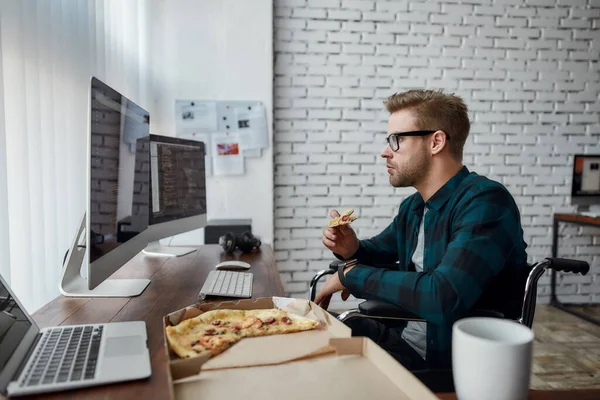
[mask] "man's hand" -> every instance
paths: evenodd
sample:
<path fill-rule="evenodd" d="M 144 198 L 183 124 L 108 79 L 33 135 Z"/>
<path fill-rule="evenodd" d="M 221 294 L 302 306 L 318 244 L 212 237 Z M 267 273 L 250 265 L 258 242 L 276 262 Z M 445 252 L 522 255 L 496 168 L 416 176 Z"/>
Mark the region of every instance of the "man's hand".
<path fill-rule="evenodd" d="M 323 235 L 322 242 L 328 249 L 346 259 L 350 258 L 355 254 L 359 247 L 359 241 L 353 229 L 352 229 L 349 224 L 335 227 L 326 227 L 323 231 Z M 340 216 L 337 210 L 331 210 L 330 215 L 332 219 Z"/>
<path fill-rule="evenodd" d="M 335 273 L 327 279 L 323 287 L 315 297 L 315 303 L 327 311 L 332 295 L 333 294 L 341 290 L 342 292 L 341 296 L 342 300 L 346 301 L 350 294 L 349 290 L 345 288 L 342 284 L 339 279 L 338 273 Z M 344 271 L 344 275 L 345 274 L 355 266 L 351 266 Z"/>

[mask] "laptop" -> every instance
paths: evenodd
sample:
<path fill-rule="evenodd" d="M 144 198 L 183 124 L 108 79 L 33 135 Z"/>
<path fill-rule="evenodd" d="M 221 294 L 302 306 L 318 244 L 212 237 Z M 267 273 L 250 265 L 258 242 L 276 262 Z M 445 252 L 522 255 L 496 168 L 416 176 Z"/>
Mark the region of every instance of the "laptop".
<path fill-rule="evenodd" d="M 0 391 L 5 395 L 14 396 L 53 392 L 145 378 L 151 376 L 151 369 L 147 338 L 146 325 L 143 321 L 77 325 L 42 328 L 41 331 L 0 275 Z"/>

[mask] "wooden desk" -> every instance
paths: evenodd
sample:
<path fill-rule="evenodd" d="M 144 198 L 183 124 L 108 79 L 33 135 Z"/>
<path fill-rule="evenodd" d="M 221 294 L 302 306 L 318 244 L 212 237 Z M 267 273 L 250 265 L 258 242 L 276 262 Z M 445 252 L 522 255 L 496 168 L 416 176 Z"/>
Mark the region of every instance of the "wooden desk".
<path fill-rule="evenodd" d="M 545 390 L 541 391 L 535 390 L 530 390 L 529 400 L 595 400 L 600 399 L 600 389 L 595 390 L 553 390 L 549 391 Z M 442 393 L 437 396 L 442 400 L 457 400 L 457 397 L 455 393 Z"/>
<path fill-rule="evenodd" d="M 558 227 L 560 222 L 575 224 L 585 226 L 592 226 L 600 228 L 600 217 L 593 217 L 576 214 L 554 214 L 553 217 L 552 240 L 552 257 L 558 257 Z M 550 305 L 597 325 L 600 325 L 600 321 L 586 314 L 578 312 L 569 308 L 559 301 L 556 295 L 556 270 L 551 270 L 551 284 Z"/>
<path fill-rule="evenodd" d="M 80 399 L 168 399 L 171 395 L 164 344 L 162 319 L 164 315 L 196 302 L 198 293 L 208 273 L 220 261 L 236 259 L 251 263 L 252 267 L 250 271 L 254 274 L 253 297 L 282 296 L 284 292 L 276 265 L 272 248 L 262 244 L 260 252 L 253 254 L 243 254 L 235 253 L 233 257 L 225 255 L 219 245 L 207 245 L 199 248 L 197 252 L 179 258 L 154 258 L 138 255 L 116 273 L 114 278 L 150 278 L 151 282 L 140 296 L 129 298 L 70 298 L 59 296 L 32 315 L 40 327 L 56 325 L 142 320 L 146 322 L 151 363 L 152 375 L 149 379 L 76 390 L 43 396 L 30 396 L 26 398 Z"/>

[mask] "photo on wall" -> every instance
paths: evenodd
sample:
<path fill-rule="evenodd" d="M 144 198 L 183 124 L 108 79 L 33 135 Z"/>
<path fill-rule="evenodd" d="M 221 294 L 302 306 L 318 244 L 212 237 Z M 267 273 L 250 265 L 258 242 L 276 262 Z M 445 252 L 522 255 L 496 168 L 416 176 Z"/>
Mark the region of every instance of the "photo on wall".
<path fill-rule="evenodd" d="M 218 133 L 214 133 L 212 137 L 212 146 L 213 172 L 215 176 L 232 175 L 245 174 L 244 162 L 244 158 L 240 151 L 239 137 L 239 133 L 223 132 Z"/>

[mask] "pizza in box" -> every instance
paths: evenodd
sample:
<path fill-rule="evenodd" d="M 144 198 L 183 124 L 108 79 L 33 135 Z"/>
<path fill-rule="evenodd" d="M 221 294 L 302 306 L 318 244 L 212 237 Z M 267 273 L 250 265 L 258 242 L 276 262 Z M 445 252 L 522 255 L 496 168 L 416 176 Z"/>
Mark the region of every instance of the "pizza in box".
<path fill-rule="evenodd" d="M 299 332 L 315 329 L 320 322 L 279 309 L 242 310 L 225 309 L 208 311 L 195 317 L 184 320 L 173 326 L 167 326 L 164 331 L 170 347 L 180 358 L 190 358 L 208 355 L 212 357 L 224 351 L 245 337 L 252 337 Z"/>

